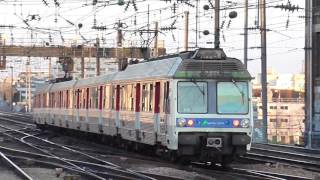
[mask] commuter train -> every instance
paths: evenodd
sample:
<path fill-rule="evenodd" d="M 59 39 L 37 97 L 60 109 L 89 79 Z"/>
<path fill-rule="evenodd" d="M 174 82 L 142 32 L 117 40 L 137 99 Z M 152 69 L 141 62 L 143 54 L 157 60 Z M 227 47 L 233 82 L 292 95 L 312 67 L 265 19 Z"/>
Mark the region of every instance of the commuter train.
<path fill-rule="evenodd" d="M 125 70 L 92 78 L 54 83 L 48 83 L 38 88 L 34 98 L 34 122 L 41 127 L 54 127 L 65 130 L 72 129 L 73 132 L 84 132 L 97 135 L 121 142 L 134 147 L 151 147 L 159 154 L 172 159 L 184 158 L 188 160 L 220 163 L 224 165 L 230 163 L 236 156 L 245 154 L 250 148 L 253 123 L 252 110 L 252 93 L 251 76 L 240 60 L 227 57 L 222 49 L 201 48 L 196 50 L 144 60 L 138 63 L 129 65 Z"/>

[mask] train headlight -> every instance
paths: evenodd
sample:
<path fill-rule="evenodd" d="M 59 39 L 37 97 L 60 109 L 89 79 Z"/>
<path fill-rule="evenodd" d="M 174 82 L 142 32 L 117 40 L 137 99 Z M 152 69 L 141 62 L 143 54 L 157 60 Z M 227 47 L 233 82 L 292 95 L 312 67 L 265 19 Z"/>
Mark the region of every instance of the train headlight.
<path fill-rule="evenodd" d="M 184 127 L 185 126 L 187 122 L 186 123 L 186 119 L 182 118 L 180 118 L 179 117 L 178 122 L 179 127 Z"/>
<path fill-rule="evenodd" d="M 236 120 L 233 120 L 233 125 L 234 127 L 238 127 L 240 125 L 240 121 L 238 119 L 234 119 Z"/>
<path fill-rule="evenodd" d="M 248 128 L 250 123 L 249 119 L 242 119 L 241 121 L 241 125 L 240 123 L 241 127 L 246 128 Z"/>
<path fill-rule="evenodd" d="M 187 124 L 190 128 L 191 127 L 195 124 L 194 123 L 193 119 L 189 119 L 187 122 Z"/>

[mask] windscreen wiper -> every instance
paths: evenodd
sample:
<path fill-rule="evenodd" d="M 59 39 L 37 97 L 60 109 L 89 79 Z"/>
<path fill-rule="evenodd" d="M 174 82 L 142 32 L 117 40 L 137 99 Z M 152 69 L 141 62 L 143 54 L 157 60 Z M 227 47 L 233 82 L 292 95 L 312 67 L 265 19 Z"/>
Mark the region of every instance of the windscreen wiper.
<path fill-rule="evenodd" d="M 232 78 L 232 82 L 237 89 L 240 94 L 241 94 L 242 100 L 242 104 L 246 103 L 245 102 L 244 98 L 245 94 L 244 93 L 237 84 L 235 80 L 233 79 Z"/>
<path fill-rule="evenodd" d="M 196 85 L 198 89 L 201 93 L 203 98 L 203 103 L 205 100 L 205 95 L 204 88 L 202 85 L 203 89 L 201 89 L 201 87 L 195 82 L 197 81 L 190 81 Z"/>

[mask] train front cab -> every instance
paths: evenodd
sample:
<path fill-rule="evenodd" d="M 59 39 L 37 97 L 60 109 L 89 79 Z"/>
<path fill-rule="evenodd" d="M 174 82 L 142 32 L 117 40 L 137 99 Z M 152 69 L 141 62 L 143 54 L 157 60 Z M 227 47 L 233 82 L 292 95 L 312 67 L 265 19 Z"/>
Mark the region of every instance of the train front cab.
<path fill-rule="evenodd" d="M 173 143 L 169 144 L 169 148 L 177 149 L 177 155 L 192 159 L 190 160 L 230 163 L 236 156 L 245 154 L 250 149 L 252 125 L 251 85 L 249 81 L 233 81 L 207 80 L 201 81 L 179 80 L 175 82 L 174 98 L 174 112 L 176 112 L 174 116 L 174 124 L 172 124 L 175 129 L 172 133 Z"/>

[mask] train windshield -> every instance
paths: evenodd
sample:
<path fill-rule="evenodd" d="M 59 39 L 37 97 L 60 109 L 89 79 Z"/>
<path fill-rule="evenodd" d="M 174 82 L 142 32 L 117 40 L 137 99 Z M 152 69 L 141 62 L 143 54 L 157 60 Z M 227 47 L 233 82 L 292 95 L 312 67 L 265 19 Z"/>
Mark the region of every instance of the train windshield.
<path fill-rule="evenodd" d="M 207 113 L 207 83 L 205 82 L 178 82 L 178 112 L 187 114 L 188 113 Z"/>
<path fill-rule="evenodd" d="M 217 107 L 218 113 L 223 114 L 247 114 L 249 109 L 248 88 L 248 83 L 246 82 L 238 82 L 232 81 L 234 82 L 218 82 L 217 87 Z"/>

